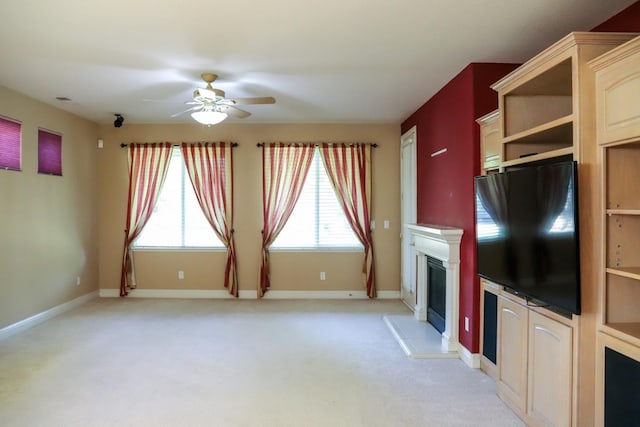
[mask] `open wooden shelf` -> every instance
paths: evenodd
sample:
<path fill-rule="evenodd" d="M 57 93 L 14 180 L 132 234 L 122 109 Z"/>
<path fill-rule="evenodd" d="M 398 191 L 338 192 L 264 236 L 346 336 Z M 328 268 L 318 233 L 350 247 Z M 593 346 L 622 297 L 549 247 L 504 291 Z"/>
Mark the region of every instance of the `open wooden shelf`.
<path fill-rule="evenodd" d="M 610 216 L 613 215 L 640 215 L 640 209 L 606 209 L 606 214 Z"/>
<path fill-rule="evenodd" d="M 564 156 L 573 154 L 573 147 L 565 147 L 560 149 L 552 150 L 537 154 L 502 162 L 502 167 L 505 168 L 514 166 L 521 165 L 551 158 Z"/>
<path fill-rule="evenodd" d="M 607 333 L 611 335 L 635 345 L 640 347 L 640 322 L 630 322 L 628 323 L 607 323 L 603 326 L 602 330 Z"/>
<path fill-rule="evenodd" d="M 618 267 L 614 268 L 606 268 L 606 272 L 615 275 L 632 279 L 638 280 L 640 281 L 640 267 Z M 640 282 L 639 282 L 638 286 L 640 286 Z"/>
<path fill-rule="evenodd" d="M 573 113 L 566 116 L 550 121 L 526 130 L 504 138 L 502 142 L 505 144 L 522 143 L 539 143 L 566 144 L 573 144 Z"/>

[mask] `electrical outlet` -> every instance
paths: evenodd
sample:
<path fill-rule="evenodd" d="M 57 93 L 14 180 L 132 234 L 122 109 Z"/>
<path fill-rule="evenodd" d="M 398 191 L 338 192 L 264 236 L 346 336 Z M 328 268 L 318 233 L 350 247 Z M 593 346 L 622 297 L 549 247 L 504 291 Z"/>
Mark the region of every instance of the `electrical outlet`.
<path fill-rule="evenodd" d="M 320 280 L 324 281 L 325 279 L 326 281 L 326 273 L 324 272 L 320 272 Z"/>
<path fill-rule="evenodd" d="M 81 282 L 81 278 L 82 277 L 78 276 L 77 275 L 76 286 L 80 286 Z"/>
<path fill-rule="evenodd" d="M 464 327 L 466 332 L 469 332 L 469 318 L 465 316 L 464 321 Z"/>
<path fill-rule="evenodd" d="M 178 272 L 178 278 L 179 280 L 183 280 L 184 278 L 184 271 L 180 270 Z"/>
<path fill-rule="evenodd" d="M 384 220 L 383 227 L 384 225 L 384 229 L 389 229 L 389 220 Z"/>
<path fill-rule="evenodd" d="M 375 229 L 376 224 L 375 221 L 376 220 L 372 220 L 371 222 L 370 220 L 370 226 L 372 230 Z"/>

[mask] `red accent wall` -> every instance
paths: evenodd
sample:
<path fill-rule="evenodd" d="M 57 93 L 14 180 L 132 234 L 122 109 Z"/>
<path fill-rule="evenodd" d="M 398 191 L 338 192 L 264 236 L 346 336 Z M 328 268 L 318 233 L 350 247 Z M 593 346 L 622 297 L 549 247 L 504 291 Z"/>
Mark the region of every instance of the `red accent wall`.
<path fill-rule="evenodd" d="M 473 353 L 479 352 L 479 280 L 476 273 L 475 234 L 475 215 L 473 177 L 479 174 L 479 130 L 475 119 L 497 108 L 497 95 L 489 86 L 519 66 L 515 64 L 498 64 L 472 63 L 465 68 L 435 95 L 402 124 L 402 134 L 416 125 L 417 141 L 417 223 L 453 226 L 464 230 L 461 247 L 460 298 L 460 342 Z M 470 332 L 464 330 L 464 316 L 470 318 Z M 434 157 L 430 154 L 445 148 L 448 152 Z"/>
<path fill-rule="evenodd" d="M 591 30 L 595 32 L 640 32 L 640 1 L 636 2 L 619 13 Z"/>

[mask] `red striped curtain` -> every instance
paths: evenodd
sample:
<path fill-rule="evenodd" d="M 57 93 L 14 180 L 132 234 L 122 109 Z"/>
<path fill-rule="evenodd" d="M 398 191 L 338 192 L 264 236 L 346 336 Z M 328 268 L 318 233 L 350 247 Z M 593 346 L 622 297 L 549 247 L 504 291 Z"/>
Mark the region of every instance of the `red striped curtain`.
<path fill-rule="evenodd" d="M 290 216 L 298 199 L 313 158 L 314 150 L 314 145 L 272 143 L 263 145 L 263 219 L 262 242 L 262 257 L 260 273 L 260 282 L 258 288 L 258 296 L 262 297 L 270 286 L 269 255 L 269 247 L 275 240 Z"/>
<path fill-rule="evenodd" d="M 146 143 L 144 144 L 129 144 L 128 148 L 129 170 L 129 186 L 127 214 L 121 276 L 120 296 L 126 296 L 129 290 L 135 288 L 135 276 L 133 258 L 131 247 L 132 243 L 140 233 L 150 217 L 165 179 L 173 146 L 169 143 Z"/>
<path fill-rule="evenodd" d="M 371 299 L 376 297 L 374 262 L 374 252 L 370 218 L 371 206 L 371 144 L 334 144 L 322 143 L 320 151 L 329 179 L 336 193 L 339 202 L 351 227 L 364 248 L 363 276 L 367 294 Z"/>
<path fill-rule="evenodd" d="M 216 144 L 210 143 L 182 144 L 182 152 L 186 167 L 198 201 L 205 216 L 211 225 L 216 234 L 227 248 L 227 259 L 224 280 L 224 285 L 232 295 L 239 297 L 236 264 L 236 257 L 233 224 L 233 170 L 232 145 L 222 142 Z"/>

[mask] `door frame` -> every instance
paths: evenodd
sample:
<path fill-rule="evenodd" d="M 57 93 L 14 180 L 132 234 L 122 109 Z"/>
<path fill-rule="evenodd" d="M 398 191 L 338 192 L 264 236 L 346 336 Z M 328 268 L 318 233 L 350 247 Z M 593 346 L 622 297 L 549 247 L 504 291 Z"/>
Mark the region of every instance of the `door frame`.
<path fill-rule="evenodd" d="M 411 235 L 406 227 L 409 224 L 416 224 L 417 218 L 417 128 L 415 125 L 401 136 L 400 170 L 401 222 L 401 280 L 400 284 L 401 298 L 411 309 L 414 309 L 416 304 L 416 289 L 415 282 L 417 273 L 415 262 L 415 255 Z M 404 157 L 404 149 L 409 149 L 410 156 L 409 165 L 405 164 Z M 409 197 L 409 212 L 405 212 L 405 198 Z M 406 168 L 409 168 L 409 179 L 406 183 L 405 174 Z M 413 281 L 413 286 L 409 285 L 407 289 L 406 283 Z"/>

